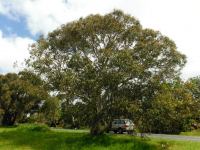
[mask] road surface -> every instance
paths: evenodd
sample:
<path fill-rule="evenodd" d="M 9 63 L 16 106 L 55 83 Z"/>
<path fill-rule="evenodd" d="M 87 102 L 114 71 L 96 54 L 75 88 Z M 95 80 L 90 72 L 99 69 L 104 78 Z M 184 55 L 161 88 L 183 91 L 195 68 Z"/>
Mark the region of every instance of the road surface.
<path fill-rule="evenodd" d="M 147 137 L 158 138 L 166 139 L 175 140 L 191 141 L 199 141 L 200 143 L 200 136 L 189 136 L 179 135 L 175 135 L 161 134 L 147 134 Z"/>

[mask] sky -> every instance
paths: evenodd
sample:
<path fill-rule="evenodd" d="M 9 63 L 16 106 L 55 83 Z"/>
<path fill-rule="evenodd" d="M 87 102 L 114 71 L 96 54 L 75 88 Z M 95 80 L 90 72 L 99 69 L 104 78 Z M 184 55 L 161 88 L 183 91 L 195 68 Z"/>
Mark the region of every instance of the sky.
<path fill-rule="evenodd" d="M 112 11 L 115 9 L 119 9 L 133 16 L 138 19 L 144 28 L 149 28 L 160 31 L 162 34 L 167 36 L 175 42 L 179 51 L 187 56 L 187 65 L 183 68 L 181 77 L 184 79 L 200 75 L 200 37 L 199 39 L 200 31 L 200 0 L 0 0 L 0 73 L 16 72 L 23 68 L 24 61 L 29 55 L 28 46 L 35 42 L 39 36 L 42 34 L 46 35 L 61 25 L 88 15 L 91 14 L 101 14 L 103 15 Z"/>

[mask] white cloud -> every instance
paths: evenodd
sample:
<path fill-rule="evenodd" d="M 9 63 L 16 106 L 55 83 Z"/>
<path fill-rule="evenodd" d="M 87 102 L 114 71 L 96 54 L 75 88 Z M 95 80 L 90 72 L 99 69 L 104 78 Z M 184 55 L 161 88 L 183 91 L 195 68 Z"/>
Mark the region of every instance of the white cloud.
<path fill-rule="evenodd" d="M 149 1 L 145 0 L 141 0 L 140 6 L 141 10 L 138 15 L 141 22 L 144 27 L 152 28 L 159 31 L 174 40 L 179 50 L 187 56 L 187 63 L 182 72 L 182 76 L 185 80 L 189 77 L 200 75 L 200 47 L 199 42 L 200 28 L 200 10 L 199 8 L 200 4 L 200 0 L 170 0 L 166 1 L 160 0 L 153 0 Z"/>
<path fill-rule="evenodd" d="M 199 70 L 200 62 L 199 58 L 200 56 L 200 47 L 199 43 L 200 27 L 200 10 L 199 8 L 200 4 L 199 0 L 150 0 L 108 0 L 104 1 L 100 0 L 24 0 L 0 0 L 0 13 L 6 15 L 11 18 L 17 19 L 21 16 L 25 17 L 27 22 L 28 28 L 32 34 L 42 33 L 46 34 L 54 29 L 60 25 L 79 18 L 84 17 L 92 13 L 99 13 L 104 14 L 113 10 L 114 9 L 120 9 L 127 13 L 129 13 L 139 19 L 141 23 L 144 27 L 152 28 L 160 31 L 174 40 L 177 45 L 179 51 L 180 51 L 188 56 L 188 62 L 186 66 L 183 70 L 183 77 L 187 78 L 191 76 L 200 75 L 200 68 Z"/>
<path fill-rule="evenodd" d="M 13 19 L 17 19 L 21 16 L 25 17 L 27 21 L 27 24 L 29 29 L 32 34 L 43 33 L 41 34 L 46 34 L 62 24 L 87 15 L 93 13 L 104 13 L 109 11 L 116 7 L 116 8 L 120 6 L 120 4 L 121 4 L 125 3 L 121 0 L 115 0 L 114 4 L 112 0 L 107 0 L 105 5 L 102 1 L 94 0 L 67 0 L 69 1 L 63 0 L 25 0 L 27 1 L 21 0 L 1 0 L 0 5 L 0 13 L 4 14 Z"/>
<path fill-rule="evenodd" d="M 9 72 L 17 72 L 20 68 L 21 64 L 25 61 L 23 60 L 29 56 L 28 48 L 28 45 L 34 42 L 34 41 L 28 38 L 14 37 L 16 36 L 10 37 L 4 37 L 1 30 L 0 31 L 0 47 L 1 45 L 0 52 L 0 70 L 4 72 L 4 73 Z M 13 66 L 15 62 L 17 62 L 19 66 L 19 68 L 13 68 Z"/>

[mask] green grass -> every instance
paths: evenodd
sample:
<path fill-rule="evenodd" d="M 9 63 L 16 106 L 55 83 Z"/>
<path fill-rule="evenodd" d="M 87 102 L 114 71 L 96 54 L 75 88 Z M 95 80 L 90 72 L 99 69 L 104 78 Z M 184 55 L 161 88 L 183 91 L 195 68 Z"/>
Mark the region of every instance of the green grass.
<path fill-rule="evenodd" d="M 191 141 L 187 141 L 171 140 L 162 140 L 154 138 L 152 139 L 151 139 L 153 143 L 159 143 L 159 144 L 162 148 L 160 149 L 167 150 L 199 150 L 200 148 L 200 142 Z"/>
<path fill-rule="evenodd" d="M 150 150 L 157 149 L 157 145 L 149 143 L 146 141 L 142 141 L 138 139 L 127 136 L 120 136 L 118 135 L 114 136 L 108 135 L 104 135 L 97 137 L 93 137 L 88 134 L 85 130 L 66 130 L 58 129 L 49 131 L 46 127 L 42 126 L 30 125 L 25 125 L 15 128 L 0 128 L 0 149 L 7 150 L 15 149 L 16 150 L 20 150 L 24 149 L 29 150 L 33 149 L 38 150 L 60 150 L 64 149 L 68 150 L 88 150 L 92 149 L 97 150 L 116 150 L 121 149 L 125 150 L 134 149 L 143 149 Z"/>
<path fill-rule="evenodd" d="M 174 141 L 154 139 L 140 139 L 140 138 L 127 135 L 115 135 L 107 134 L 100 136 L 96 137 L 90 136 L 87 130 L 75 130 L 51 129 L 45 126 L 31 125 L 20 125 L 19 127 L 7 128 L 0 127 L 0 150 L 162 150 L 166 149 L 171 150 L 199 150 L 200 143 L 196 142 L 188 142 Z"/>
<path fill-rule="evenodd" d="M 193 130 L 189 132 L 181 132 L 180 136 L 181 135 L 194 136 L 200 136 L 200 129 L 196 130 Z"/>
<path fill-rule="evenodd" d="M 167 143 L 171 144 L 171 148 L 168 149 L 170 150 L 199 150 L 200 148 L 200 142 L 196 142 L 186 141 L 170 141 Z"/>

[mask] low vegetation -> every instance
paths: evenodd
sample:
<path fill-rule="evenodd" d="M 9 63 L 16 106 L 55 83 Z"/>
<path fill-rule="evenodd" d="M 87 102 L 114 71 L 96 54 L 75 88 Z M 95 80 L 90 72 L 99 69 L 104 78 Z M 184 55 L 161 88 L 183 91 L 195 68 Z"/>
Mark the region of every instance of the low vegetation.
<path fill-rule="evenodd" d="M 44 125 L 33 125 L 27 124 L 25 125 L 21 125 L 17 127 L 11 127 L 7 128 L 3 127 L 0 128 L 0 150 L 24 150 L 22 149 L 31 150 L 58 150 L 56 149 L 63 150 L 121 150 L 132 150 L 130 149 L 139 150 L 160 150 L 164 149 L 175 150 L 184 150 L 188 149 L 197 150 L 200 145 L 200 143 L 194 142 L 187 142 L 187 144 L 182 141 L 171 141 L 155 139 L 142 139 L 138 137 L 135 137 L 127 135 L 119 135 L 121 134 L 114 135 L 110 134 L 106 134 L 99 136 L 91 136 L 88 130 L 76 130 L 54 129 L 50 129 Z"/>
<path fill-rule="evenodd" d="M 122 136 L 102 135 L 98 137 L 89 135 L 88 132 L 76 130 L 54 130 L 48 131 L 46 126 L 26 125 L 10 128 L 0 128 L 0 149 L 6 150 L 11 149 L 26 149 L 35 150 L 33 149 L 42 150 L 60 149 L 59 150 L 65 149 L 74 150 L 81 149 L 85 150 L 94 149 L 107 149 L 112 150 L 125 149 L 145 149 L 150 150 L 157 149 L 157 145 L 150 143 L 147 141 L 142 141 L 138 139 L 127 136 Z"/>
<path fill-rule="evenodd" d="M 194 136 L 200 136 L 200 130 L 198 128 L 197 130 L 193 130 L 188 132 L 181 132 L 180 135 Z"/>

